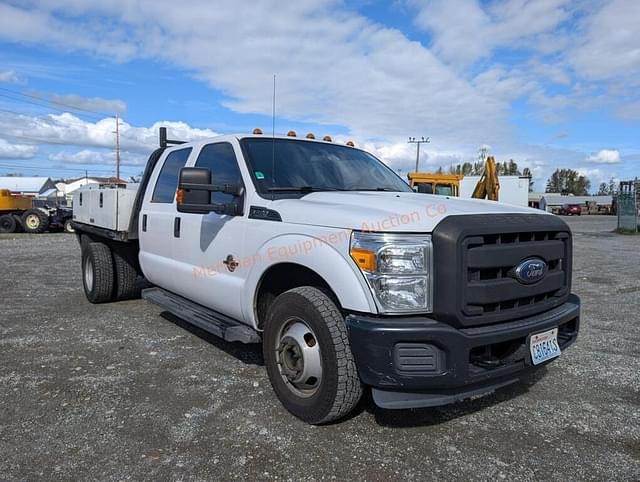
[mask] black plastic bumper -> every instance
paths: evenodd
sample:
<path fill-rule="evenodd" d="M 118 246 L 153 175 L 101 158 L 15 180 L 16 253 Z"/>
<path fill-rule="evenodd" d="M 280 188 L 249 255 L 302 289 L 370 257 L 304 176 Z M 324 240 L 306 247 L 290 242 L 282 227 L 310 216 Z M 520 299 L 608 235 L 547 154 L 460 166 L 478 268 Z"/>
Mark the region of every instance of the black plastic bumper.
<path fill-rule="evenodd" d="M 406 408 L 442 405 L 473 396 L 480 395 L 517 381 L 535 369 L 548 363 L 533 366 L 529 349 L 529 335 L 558 327 L 558 341 L 562 352 L 576 340 L 579 329 L 580 299 L 572 294 L 565 304 L 541 314 L 518 320 L 479 327 L 459 328 L 425 317 L 395 317 L 379 318 L 360 315 L 349 315 L 346 320 L 352 349 L 361 379 L 364 383 L 373 387 L 373 396 L 377 404 L 385 408 Z"/>

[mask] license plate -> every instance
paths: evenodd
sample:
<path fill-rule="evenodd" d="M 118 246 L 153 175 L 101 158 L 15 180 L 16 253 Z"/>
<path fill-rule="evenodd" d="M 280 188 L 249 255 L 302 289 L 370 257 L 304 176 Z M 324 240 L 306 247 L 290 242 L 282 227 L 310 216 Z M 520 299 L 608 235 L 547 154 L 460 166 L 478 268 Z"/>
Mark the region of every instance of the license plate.
<path fill-rule="evenodd" d="M 561 353 L 557 339 L 558 328 L 555 328 L 541 333 L 531 335 L 530 340 L 530 351 L 533 364 L 537 365 L 553 358 L 558 357 Z"/>

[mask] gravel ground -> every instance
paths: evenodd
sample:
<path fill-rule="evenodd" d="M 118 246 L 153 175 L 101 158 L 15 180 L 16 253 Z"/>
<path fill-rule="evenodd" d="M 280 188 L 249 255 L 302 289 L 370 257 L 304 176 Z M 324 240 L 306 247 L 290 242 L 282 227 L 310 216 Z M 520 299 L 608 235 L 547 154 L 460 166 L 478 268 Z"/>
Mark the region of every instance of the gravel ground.
<path fill-rule="evenodd" d="M 271 391 L 258 348 L 222 342 L 161 313 L 160 309 L 141 300 L 101 305 L 88 304 L 81 289 L 78 247 L 73 237 L 63 234 L 11 235 L 0 238 L 2 306 L 0 310 L 0 480 L 109 480 L 304 479 L 593 480 L 640 480 L 640 237 L 612 235 L 615 219 L 608 217 L 568 218 L 575 234 L 574 290 L 583 300 L 582 332 L 577 343 L 529 383 L 506 388 L 490 396 L 441 408 L 406 411 L 384 411 L 365 399 L 354 416 L 340 423 L 321 427 L 307 426 L 285 412 Z"/>

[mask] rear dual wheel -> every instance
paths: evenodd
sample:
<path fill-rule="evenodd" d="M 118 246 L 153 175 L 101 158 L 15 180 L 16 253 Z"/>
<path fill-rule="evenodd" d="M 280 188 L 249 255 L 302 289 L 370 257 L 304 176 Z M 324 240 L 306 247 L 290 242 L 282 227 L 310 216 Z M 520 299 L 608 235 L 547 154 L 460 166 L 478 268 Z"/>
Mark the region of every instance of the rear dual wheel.
<path fill-rule="evenodd" d="M 110 248 L 104 243 L 89 242 L 86 246 L 82 258 L 82 263 L 83 285 L 86 297 L 92 303 L 96 304 L 111 301 L 114 285 L 114 268 Z"/>
<path fill-rule="evenodd" d="M 287 410 L 304 421 L 313 424 L 322 424 L 344 417 L 356 406 L 362 396 L 362 387 L 351 351 L 343 315 L 329 296 L 317 288 L 306 286 L 292 289 L 278 296 L 270 307 L 264 329 L 263 349 L 266 368 L 274 391 Z"/>
<path fill-rule="evenodd" d="M 125 248 L 117 247 L 112 248 L 105 243 L 97 242 L 88 242 L 83 245 L 82 267 L 84 291 L 88 300 L 94 304 L 112 301 L 120 301 L 139 297 L 140 289 L 137 282 L 138 274 L 132 255 L 127 252 Z"/>
<path fill-rule="evenodd" d="M 17 224 L 15 218 L 10 214 L 0 215 L 0 233 L 14 233 L 17 229 Z"/>

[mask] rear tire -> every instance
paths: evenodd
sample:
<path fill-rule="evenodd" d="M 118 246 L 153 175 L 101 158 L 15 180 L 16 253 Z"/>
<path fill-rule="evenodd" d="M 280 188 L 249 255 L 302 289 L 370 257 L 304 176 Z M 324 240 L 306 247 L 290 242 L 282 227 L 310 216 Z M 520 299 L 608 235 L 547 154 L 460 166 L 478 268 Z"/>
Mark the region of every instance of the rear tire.
<path fill-rule="evenodd" d="M 29 209 L 23 213 L 22 218 L 22 222 L 25 232 L 30 233 L 43 233 L 48 228 L 49 220 L 49 216 L 41 210 L 37 209 Z"/>
<path fill-rule="evenodd" d="M 105 244 L 92 242 L 87 244 L 82 257 L 82 265 L 83 285 L 86 297 L 92 303 L 96 304 L 110 301 L 114 290 L 114 265 L 109 247 Z"/>
<path fill-rule="evenodd" d="M 0 233 L 12 233 L 16 231 L 17 227 L 16 221 L 11 214 L 7 214 L 0 216 Z"/>
<path fill-rule="evenodd" d="M 271 306 L 264 326 L 263 350 L 266 367 L 274 391 L 285 408 L 297 417 L 310 424 L 323 424 L 343 417 L 355 408 L 361 397 L 363 389 L 351 351 L 343 315 L 332 300 L 318 288 L 306 286 L 292 289 L 278 296 Z"/>
<path fill-rule="evenodd" d="M 121 301 L 130 299 L 139 298 L 141 291 L 138 282 L 138 272 L 136 268 L 135 260 L 130 256 L 130 252 L 124 247 L 113 247 L 112 252 L 115 270 L 115 285 L 113 297 L 113 301 Z"/>

